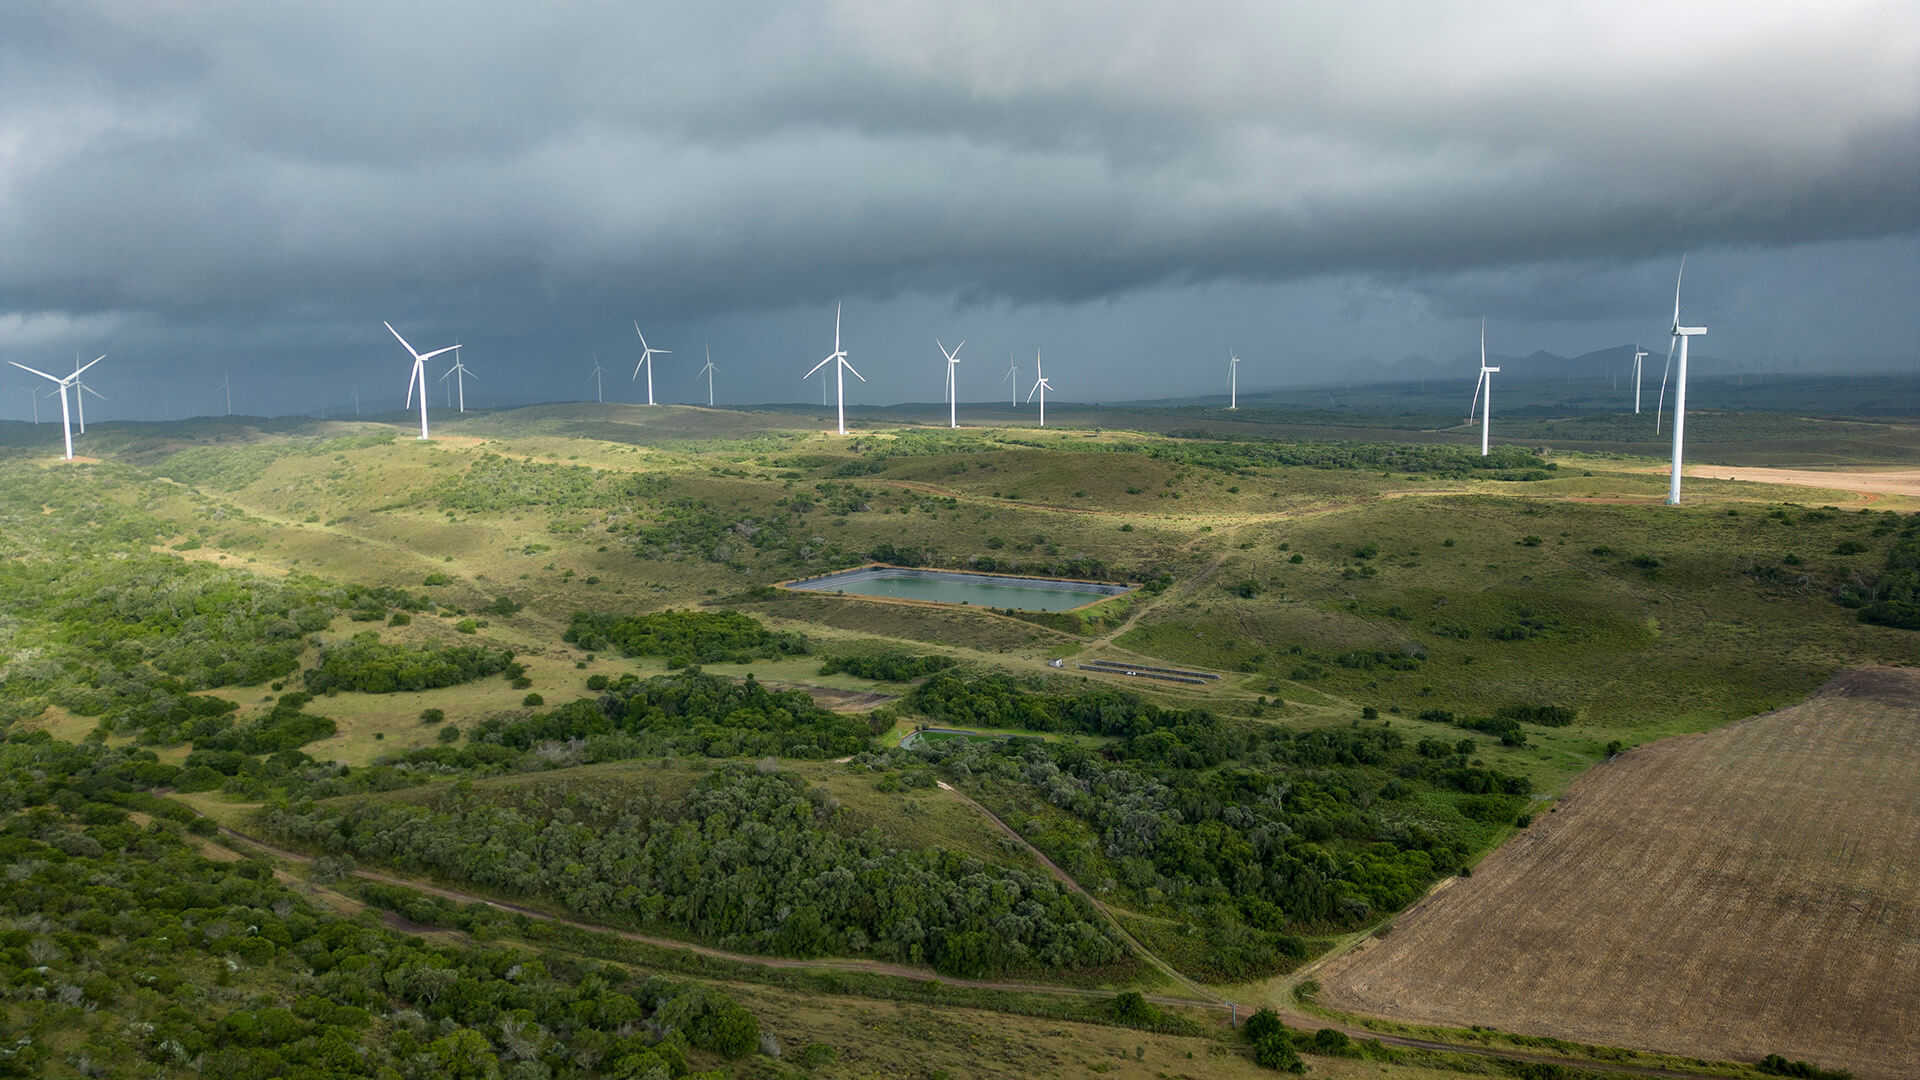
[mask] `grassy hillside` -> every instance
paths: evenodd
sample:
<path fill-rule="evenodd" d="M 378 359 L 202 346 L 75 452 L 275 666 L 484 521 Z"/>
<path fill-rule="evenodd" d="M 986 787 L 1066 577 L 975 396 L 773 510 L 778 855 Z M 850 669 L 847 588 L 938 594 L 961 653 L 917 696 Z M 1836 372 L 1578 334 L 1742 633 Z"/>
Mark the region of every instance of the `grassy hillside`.
<path fill-rule="evenodd" d="M 350 864 L 739 953 L 895 963 L 910 971 L 1210 996 L 1207 986 L 1288 970 L 1477 860 L 1612 749 L 1713 727 L 1801 699 L 1843 665 L 1911 660 L 1914 632 L 1859 621 L 1856 605 L 1892 588 L 1920 499 L 1690 479 L 1685 507 L 1663 507 L 1664 477 L 1601 419 L 1569 437 L 1554 417 L 1517 418 L 1541 442 L 1488 457 L 1420 421 L 1110 410 L 1065 416 L 1074 428 L 933 430 L 878 423 L 843 440 L 803 416 L 672 407 L 556 406 L 464 418 L 425 444 L 373 424 L 233 421 L 101 428 L 93 463 L 64 464 L 18 451 L 0 459 L 0 576 L 13 602 L 1 627 L 0 712 L 12 740 L 45 730 L 125 755 L 144 792 L 164 787 L 229 823 L 264 804 L 271 832 L 346 873 Z M 1080 613 L 1032 615 L 786 591 L 773 582 L 875 561 L 1138 582 L 1134 594 Z M 1721 460 L 1854 455 L 1900 461 L 1909 428 L 1767 414 L 1705 437 Z M 826 656 L 949 656 L 958 666 L 925 679 L 882 682 L 821 668 Z M 1203 668 L 1222 677 L 1193 687 L 1080 670 L 1091 659 Z M 8 819 L 47 843 L 56 791 L 14 778 Z M 925 751 L 896 750 L 900 736 L 928 723 L 1025 738 L 927 740 Z M 853 862 L 920 890 L 911 897 L 821 876 Z M 703 900 L 702 869 L 725 876 L 744 907 Z M 714 647 L 632 628 L 662 618 Z"/>

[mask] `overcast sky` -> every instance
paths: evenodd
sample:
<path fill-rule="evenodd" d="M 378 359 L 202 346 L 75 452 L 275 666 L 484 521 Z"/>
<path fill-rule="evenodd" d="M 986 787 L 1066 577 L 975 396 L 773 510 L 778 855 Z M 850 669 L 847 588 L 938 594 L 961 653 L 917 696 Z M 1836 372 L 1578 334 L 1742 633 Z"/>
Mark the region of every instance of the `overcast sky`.
<path fill-rule="evenodd" d="M 1799 362 L 1803 370 L 1920 369 L 1920 6 L 1909 0 L 1738 3 L 938 3 L 807 4 L 75 2 L 0 7 L 0 357 L 49 369 L 106 351 L 94 415 L 158 417 L 224 409 L 213 389 L 231 367 L 236 412 L 350 408 L 352 377 L 369 406 L 397 407 L 410 363 L 382 319 L 424 350 L 462 341 L 478 404 L 587 396 L 594 354 L 610 371 L 607 398 L 636 401 L 634 319 L 663 348 L 655 392 L 663 401 L 705 399 L 693 380 L 710 342 L 721 403 L 819 400 L 801 374 L 832 349 L 834 306 L 842 301 L 857 403 L 939 399 L 943 367 L 933 339 L 962 340 L 961 400 L 995 398 L 1013 354 L 1026 384 L 1041 350 L 1058 400 L 1112 400 L 1224 389 L 1226 351 L 1240 351 L 1242 389 L 1369 377 L 1411 354 L 1449 363 L 1475 349 L 1482 314 L 1496 355 L 1576 354 L 1638 340 L 1663 355 L 1680 252 L 1690 250 L 1683 315 L 1710 328 L 1701 367 Z M 13 373 L 0 415 L 24 416 L 29 375 Z"/>

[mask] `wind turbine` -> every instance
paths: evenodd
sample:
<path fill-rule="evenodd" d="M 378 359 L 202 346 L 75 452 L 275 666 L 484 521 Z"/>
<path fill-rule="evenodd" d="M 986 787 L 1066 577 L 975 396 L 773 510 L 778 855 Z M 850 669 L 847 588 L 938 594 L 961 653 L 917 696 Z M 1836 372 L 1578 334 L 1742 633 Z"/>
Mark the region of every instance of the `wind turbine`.
<path fill-rule="evenodd" d="M 221 385 L 214 388 L 216 392 L 225 392 L 226 416 L 232 416 L 230 385 L 230 373 L 227 369 L 223 369 L 223 381 Z M 82 431 L 84 435 L 84 426 Z"/>
<path fill-rule="evenodd" d="M 1470 408 L 1468 423 L 1472 422 L 1474 411 L 1481 411 L 1483 428 L 1482 435 L 1481 456 L 1488 456 L 1489 452 L 1491 398 L 1491 374 L 1499 372 L 1501 368 L 1488 366 L 1486 361 L 1484 323 L 1483 319 L 1481 338 L 1481 357 L 1473 404 Z M 1481 406 L 1481 391 L 1483 384 L 1485 388 L 1485 405 Z"/>
<path fill-rule="evenodd" d="M 596 383 L 596 402 L 604 403 L 602 384 L 602 375 L 606 370 L 598 363 L 597 354 L 593 354 L 594 368 L 588 378 Z"/>
<path fill-rule="evenodd" d="M 360 415 L 360 408 L 359 393 L 356 381 L 348 377 L 353 396 L 355 416 Z"/>
<path fill-rule="evenodd" d="M 456 343 L 455 350 L 456 359 L 453 367 L 441 377 L 440 381 L 445 382 L 450 376 L 454 377 L 458 392 L 459 412 L 464 414 L 464 378 L 472 374 L 469 369 L 465 369 L 459 350 L 461 346 Z"/>
<path fill-rule="evenodd" d="M 1002 381 L 1010 387 L 1010 407 L 1017 407 L 1018 403 L 1017 392 L 1017 367 L 1014 363 L 1013 356 L 1010 349 L 1010 366 L 1007 374 Z"/>
<path fill-rule="evenodd" d="M 75 394 L 75 400 L 80 435 L 87 433 L 84 411 L 84 395 L 90 393 L 99 398 L 106 400 L 104 396 L 85 384 L 80 377 L 81 366 L 80 361 L 80 354 L 76 351 L 74 380 Z"/>
<path fill-rule="evenodd" d="M 1241 362 L 1234 351 L 1230 350 L 1230 410 L 1237 410 L 1237 365 Z"/>
<path fill-rule="evenodd" d="M 949 353 L 936 337 L 936 344 L 946 358 L 947 364 L 946 376 L 947 389 L 950 405 L 950 428 L 957 428 L 957 392 L 955 367 L 958 363 L 957 354 L 965 343 L 964 339 Z"/>
<path fill-rule="evenodd" d="M 58 377 L 13 361 L 8 362 L 14 366 L 56 383 L 61 400 L 65 443 L 65 459 L 70 461 L 73 457 L 72 440 L 73 433 L 66 391 L 71 386 L 75 385 L 83 372 L 106 358 L 104 354 L 83 366 L 79 366 L 73 374 L 65 377 Z"/>
<path fill-rule="evenodd" d="M 1642 362 L 1644 358 L 1650 355 L 1647 351 L 1638 349 L 1637 343 L 1633 359 L 1634 375 L 1634 386 L 1635 414 L 1638 415 L 1641 411 L 1641 384 Z"/>
<path fill-rule="evenodd" d="M 40 392 L 30 386 L 21 388 L 23 392 L 27 393 L 32 403 L 33 422 L 36 426 L 39 422 L 37 406 Z"/>
<path fill-rule="evenodd" d="M 1037 380 L 1029 394 L 1028 401 L 1032 401 L 1035 393 L 1039 393 L 1039 418 L 1040 426 L 1044 428 L 1046 391 L 1053 389 L 1050 383 L 1044 376 L 1041 364 L 1039 351 L 1036 350 L 1036 376 Z"/>
<path fill-rule="evenodd" d="M 847 354 L 841 346 L 840 333 L 841 309 L 837 305 L 836 314 L 835 351 L 818 363 L 803 376 L 803 380 L 826 365 L 837 361 L 835 371 L 838 396 L 838 434 L 847 435 L 844 418 L 844 372 L 851 372 L 863 382 L 867 381 L 848 363 Z"/>
<path fill-rule="evenodd" d="M 648 396 L 647 405 L 655 405 L 653 394 L 653 365 L 650 358 L 655 354 L 668 355 L 672 353 L 668 350 L 654 349 L 649 346 L 635 321 L 634 326 L 643 347 L 643 354 L 641 360 L 637 363 L 633 378 L 637 378 L 641 367 L 646 367 L 648 376 L 647 385 Z"/>
<path fill-rule="evenodd" d="M 1670 344 L 1669 365 L 1672 360 L 1675 345 L 1677 345 L 1679 360 L 1676 376 L 1676 411 L 1673 429 L 1673 447 L 1669 493 L 1666 501 L 1670 505 L 1679 505 L 1681 497 L 1681 480 L 1688 352 L 1688 337 L 1705 335 L 1708 328 L 1682 326 L 1680 322 L 1680 289 L 1684 271 L 1685 253 L 1677 276 L 1673 320 L 1670 333 L 1674 341 Z M 1664 403 L 1665 376 L 1663 372 L 1661 409 Z M 1660 415 L 1657 409 L 1656 432 Z"/>
<path fill-rule="evenodd" d="M 421 428 L 420 440 L 427 440 L 429 436 L 427 410 L 427 388 L 425 380 L 424 362 L 436 356 L 458 349 L 458 345 L 445 347 L 423 355 L 419 353 L 388 323 L 383 322 L 396 339 L 405 347 L 415 361 L 409 377 L 409 388 L 405 407 L 411 406 L 416 387 L 418 391 Z"/>
<path fill-rule="evenodd" d="M 710 353 L 710 344 L 706 348 L 706 363 L 701 372 L 696 375 L 696 382 L 702 376 L 706 377 L 709 383 L 709 408 L 714 405 L 714 374 L 718 368 L 712 363 Z"/>

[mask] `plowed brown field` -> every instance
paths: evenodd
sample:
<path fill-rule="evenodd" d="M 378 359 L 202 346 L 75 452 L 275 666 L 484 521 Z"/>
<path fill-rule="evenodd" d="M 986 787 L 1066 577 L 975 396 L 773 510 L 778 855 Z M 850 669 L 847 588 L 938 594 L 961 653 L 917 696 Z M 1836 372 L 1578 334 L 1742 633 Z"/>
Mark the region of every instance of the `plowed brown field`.
<path fill-rule="evenodd" d="M 1509 1031 L 1750 1062 L 1771 1052 L 1850 1070 L 1862 1078 L 1920 1078 L 1920 670 L 1879 668 L 1845 672 L 1804 704 L 1704 734 L 1680 737 L 1622 755 L 1575 783 L 1553 812 L 1398 921 L 1390 936 L 1333 960 L 1320 975 L 1323 1002 L 1344 1010 L 1418 1023 L 1493 1026 Z"/>

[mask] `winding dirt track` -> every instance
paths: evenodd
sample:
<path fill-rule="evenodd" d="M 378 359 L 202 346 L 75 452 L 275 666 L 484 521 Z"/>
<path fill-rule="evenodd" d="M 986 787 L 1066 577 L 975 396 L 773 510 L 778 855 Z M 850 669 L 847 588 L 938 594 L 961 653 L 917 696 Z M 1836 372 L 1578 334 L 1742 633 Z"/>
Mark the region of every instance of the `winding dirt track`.
<path fill-rule="evenodd" d="M 1871 668 L 1842 673 L 1806 703 L 1704 734 L 1674 738 L 1624 755 L 1577 780 L 1560 804 L 1462 879 L 1398 919 L 1392 935 L 1330 961 L 1320 975 L 1323 1002 L 1336 1008 L 1428 1025 L 1497 1024 L 1502 1030 L 1751 1062 L 1773 1052 L 1884 1080 L 1920 1076 L 1920 668 Z"/>

